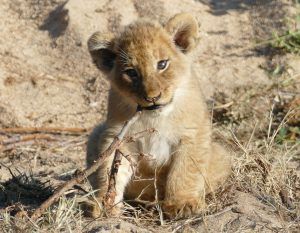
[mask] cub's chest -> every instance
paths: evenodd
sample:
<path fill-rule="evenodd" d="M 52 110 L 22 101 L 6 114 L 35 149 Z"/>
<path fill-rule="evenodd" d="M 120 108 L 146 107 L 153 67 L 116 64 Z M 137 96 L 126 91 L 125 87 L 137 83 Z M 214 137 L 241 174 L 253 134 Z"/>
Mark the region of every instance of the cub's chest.
<path fill-rule="evenodd" d="M 150 156 L 151 160 L 153 159 L 153 163 L 154 161 L 159 166 L 167 163 L 168 162 L 171 155 L 172 142 L 164 135 L 162 135 L 157 132 L 156 131 L 155 135 L 148 136 L 139 140 L 138 145 L 138 150 L 142 153 L 148 155 L 146 156 Z"/>
<path fill-rule="evenodd" d="M 149 156 L 154 163 L 159 166 L 166 164 L 169 160 L 172 153 L 178 141 L 176 136 L 175 129 L 167 118 L 164 117 L 150 118 L 146 116 L 142 116 L 140 120 L 135 125 L 133 130 L 136 132 L 139 132 L 146 129 L 153 128 L 156 130 L 154 133 L 150 133 L 141 138 L 137 141 L 135 150 L 148 156 Z"/>

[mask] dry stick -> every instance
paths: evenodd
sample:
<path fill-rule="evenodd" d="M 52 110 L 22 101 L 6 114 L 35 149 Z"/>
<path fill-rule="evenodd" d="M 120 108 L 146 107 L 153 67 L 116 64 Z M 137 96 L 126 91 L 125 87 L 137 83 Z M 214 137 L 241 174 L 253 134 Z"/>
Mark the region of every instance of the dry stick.
<path fill-rule="evenodd" d="M 115 154 L 110 172 L 109 183 L 107 192 L 105 197 L 104 204 L 106 208 L 107 209 L 111 209 L 113 206 L 115 202 L 116 192 L 116 178 L 121 162 L 122 156 L 121 152 L 117 149 L 116 148 Z"/>
<path fill-rule="evenodd" d="M 233 105 L 235 103 L 232 101 L 230 102 L 225 104 L 219 105 L 213 107 L 213 110 L 220 109 L 224 109 L 229 107 Z"/>
<path fill-rule="evenodd" d="M 108 189 L 105 196 L 104 202 L 104 206 L 106 210 L 111 210 L 114 205 L 115 205 L 116 189 L 116 179 L 120 164 L 121 164 L 122 157 L 124 157 L 129 161 L 131 165 L 132 161 L 127 157 L 118 149 L 116 149 L 115 153 L 110 172 L 109 180 L 108 185 Z M 133 142 L 137 139 L 143 136 L 144 133 L 148 132 L 150 133 L 155 132 L 155 129 L 151 128 L 150 128 L 137 133 L 122 140 L 128 143 L 129 142 Z M 133 171 L 134 171 L 133 167 L 131 167 Z"/>
<path fill-rule="evenodd" d="M 0 134 L 14 133 L 21 134 L 28 134 L 39 133 L 58 134 L 66 134 L 70 135 L 75 134 L 77 135 L 78 134 L 89 132 L 89 129 L 83 128 L 73 128 L 55 127 L 31 127 L 27 127 L 23 128 L 4 128 L 0 129 Z"/>
<path fill-rule="evenodd" d="M 188 219 L 184 222 L 175 228 L 172 232 L 172 233 L 176 233 L 177 232 L 183 227 L 191 223 L 193 223 L 197 221 L 203 221 L 204 217 L 206 218 L 210 218 L 219 216 L 227 212 L 232 210 L 234 208 L 230 207 L 228 207 L 223 210 L 217 213 L 210 215 L 198 217 L 196 217 Z"/>
<path fill-rule="evenodd" d="M 19 146 L 28 145 L 30 145 L 38 141 L 38 140 L 42 140 L 53 141 L 58 140 L 50 135 L 44 134 L 33 134 L 31 135 L 19 136 L 19 135 L 17 136 L 2 140 L 0 140 L 0 152 L 1 152 L 13 149 Z"/>
<path fill-rule="evenodd" d="M 130 164 L 131 170 L 132 168 L 133 178 L 135 175 L 135 168 L 133 167 L 136 167 L 136 163 L 135 165 L 129 156 L 131 155 L 126 155 L 124 154 L 120 151 L 119 151 L 123 158 L 124 157 Z"/>
<path fill-rule="evenodd" d="M 6 145 L 15 143 L 28 141 L 35 140 L 56 140 L 55 138 L 50 135 L 44 134 L 32 134 L 28 135 L 20 136 L 20 135 L 9 138 L 8 139 L 0 140 L 0 145 Z"/>
<path fill-rule="evenodd" d="M 34 221 L 38 219 L 45 211 L 48 208 L 54 203 L 58 201 L 58 200 L 67 190 L 71 188 L 76 184 L 80 183 L 89 176 L 93 173 L 104 163 L 105 159 L 111 155 L 115 150 L 119 148 L 123 141 L 125 135 L 132 124 L 139 118 L 141 111 L 137 111 L 135 115 L 128 121 L 126 121 L 119 134 L 115 137 L 113 141 L 108 148 L 104 152 L 100 154 L 99 158 L 96 160 L 92 166 L 79 173 L 73 178 L 65 183 L 56 190 L 54 194 L 41 204 L 40 207 L 35 210 L 30 218 Z"/>
<path fill-rule="evenodd" d="M 37 141 L 33 140 L 29 140 L 31 141 L 26 141 L 17 143 L 13 143 L 5 146 L 0 145 L 0 152 L 4 152 L 12 150 L 17 148 L 18 147 L 33 145 L 33 144 L 37 144 Z M 2 157 L 4 156 L 0 156 L 0 158 Z"/>

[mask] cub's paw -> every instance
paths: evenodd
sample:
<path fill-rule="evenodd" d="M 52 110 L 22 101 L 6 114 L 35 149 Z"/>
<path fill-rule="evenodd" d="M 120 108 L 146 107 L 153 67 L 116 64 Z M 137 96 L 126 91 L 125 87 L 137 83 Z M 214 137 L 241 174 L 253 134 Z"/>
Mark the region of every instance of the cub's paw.
<path fill-rule="evenodd" d="M 80 204 L 80 207 L 83 212 L 85 217 L 97 218 L 101 217 L 105 215 L 105 212 L 102 204 L 94 201 L 88 200 L 86 200 Z"/>
<path fill-rule="evenodd" d="M 102 203 L 94 202 L 96 201 L 89 201 L 82 202 L 80 206 L 84 213 L 84 214 L 86 217 L 97 218 L 110 216 L 111 217 L 117 217 L 121 215 L 123 213 L 122 208 L 122 203 L 120 203 L 109 209 L 105 209 Z"/>
<path fill-rule="evenodd" d="M 182 201 L 174 200 L 170 200 L 164 201 L 162 208 L 167 217 L 171 219 L 175 219 L 186 218 L 195 215 L 200 214 L 203 209 L 205 208 L 205 204 L 204 201 L 197 199 L 192 199 L 190 200 Z"/>

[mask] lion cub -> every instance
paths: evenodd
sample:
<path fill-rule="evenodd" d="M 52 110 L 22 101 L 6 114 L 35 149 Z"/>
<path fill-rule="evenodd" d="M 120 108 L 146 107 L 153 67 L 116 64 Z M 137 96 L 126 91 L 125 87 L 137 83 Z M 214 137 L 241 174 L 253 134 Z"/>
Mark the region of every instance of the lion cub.
<path fill-rule="evenodd" d="M 157 132 L 138 139 L 134 142 L 122 146 L 121 151 L 137 166 L 133 166 L 123 157 L 116 180 L 117 195 L 115 201 L 117 210 L 124 198 L 131 201 L 137 198 L 153 202 L 157 197 L 162 204 L 163 211 L 170 217 L 186 217 L 200 212 L 205 206 L 205 195 L 218 187 L 228 176 L 230 172 L 230 161 L 225 150 L 219 145 L 211 141 L 211 124 L 196 76 L 192 72 L 193 64 L 190 57 L 190 53 L 198 43 L 198 23 L 193 17 L 187 14 L 177 14 L 163 26 L 155 22 L 141 20 L 127 26 L 120 34 L 114 35 L 97 32 L 88 41 L 89 50 L 94 62 L 101 71 L 105 73 L 111 84 L 108 109 L 107 122 L 95 128 L 89 139 L 87 151 L 87 165 L 91 166 L 101 152 L 107 148 L 118 133 L 126 120 L 130 119 L 135 113 L 138 106 L 143 110 L 139 120 L 133 124 L 128 133 L 130 135 L 151 128 L 155 128 Z M 112 155 L 99 170 L 88 178 L 96 191 L 98 202 L 102 202 L 108 187 L 108 174 L 112 164 Z M 92 211 L 94 216 L 100 215 L 104 211 L 96 204 Z"/>

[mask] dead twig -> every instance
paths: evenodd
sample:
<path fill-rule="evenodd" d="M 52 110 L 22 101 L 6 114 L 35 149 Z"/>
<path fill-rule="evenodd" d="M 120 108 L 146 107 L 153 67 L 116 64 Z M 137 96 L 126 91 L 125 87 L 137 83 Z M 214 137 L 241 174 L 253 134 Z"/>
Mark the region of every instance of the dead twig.
<path fill-rule="evenodd" d="M 110 210 L 115 205 L 116 189 L 116 179 L 120 164 L 121 164 L 122 157 L 125 157 L 130 163 L 132 169 L 134 173 L 134 170 L 132 162 L 129 157 L 124 155 L 119 149 L 116 149 L 115 153 L 110 172 L 109 180 L 108 185 L 108 189 L 106 193 L 104 201 L 104 205 L 105 209 Z M 134 134 L 124 138 L 124 135 L 122 135 L 122 131 L 120 134 L 126 143 L 134 142 L 138 139 L 144 136 L 145 133 L 151 133 L 155 132 L 155 129 L 151 128 L 150 128 Z"/>
<path fill-rule="evenodd" d="M 22 136 L 20 135 L 14 136 L 10 138 L 5 138 L 7 139 L 0 140 L 0 152 L 1 152 L 13 149 L 19 146 L 25 145 L 29 145 L 34 143 L 39 140 L 53 141 L 57 140 L 57 139 L 47 134 L 32 134 L 30 135 L 26 135 Z"/>
<path fill-rule="evenodd" d="M 117 149 L 116 148 L 115 154 L 110 172 L 109 183 L 107 192 L 105 197 L 104 204 L 106 208 L 107 209 L 111 209 L 113 206 L 115 201 L 116 193 L 116 178 L 122 158 L 121 152 Z"/>
<path fill-rule="evenodd" d="M 132 168 L 133 177 L 135 177 L 135 168 L 137 165 L 131 160 L 130 155 L 126 155 L 120 151 L 119 150 L 120 154 L 130 163 L 131 170 Z"/>
<path fill-rule="evenodd" d="M 138 139 L 142 137 L 144 137 L 145 133 L 152 133 L 156 132 L 156 129 L 152 128 L 151 128 L 144 130 L 140 132 L 138 132 L 134 134 L 129 136 L 124 139 L 127 143 L 134 142 Z"/>
<path fill-rule="evenodd" d="M 111 210 L 114 205 L 115 201 L 116 193 L 116 179 L 120 164 L 121 164 L 122 157 L 124 157 L 130 162 L 133 173 L 134 171 L 133 165 L 131 159 L 127 156 L 126 156 L 118 149 L 116 149 L 115 152 L 114 157 L 111 168 L 109 177 L 108 188 L 104 199 L 104 203 L 103 203 L 106 210 Z M 127 143 L 134 142 L 138 139 L 144 136 L 144 134 L 148 132 L 150 133 L 155 132 L 155 129 L 151 128 L 150 128 L 126 137 L 125 136 L 124 141 Z M 121 135 L 123 139 L 124 136 Z"/>
<path fill-rule="evenodd" d="M 225 104 L 219 105 L 213 107 L 213 110 L 219 109 L 223 109 L 228 108 L 234 104 L 234 102 L 232 101 L 230 102 Z"/>
<path fill-rule="evenodd" d="M 204 217 L 202 216 L 200 217 L 198 217 L 190 218 L 186 220 L 181 224 L 173 229 L 172 233 L 175 233 L 182 229 L 183 227 L 192 223 L 194 223 L 198 221 L 203 221 Z M 221 211 L 217 213 L 205 216 L 205 218 L 211 218 L 216 217 L 222 215 L 227 212 L 232 210 L 232 206 L 228 207 Z"/>
<path fill-rule="evenodd" d="M 97 170 L 104 162 L 106 158 L 110 156 L 114 153 L 116 149 L 118 149 L 124 140 L 125 135 L 132 124 L 139 118 L 141 111 L 137 111 L 135 115 L 129 120 L 125 122 L 119 134 L 115 137 L 113 141 L 110 145 L 99 157 L 94 163 L 92 166 L 87 169 L 83 171 L 78 173 L 75 177 L 65 183 L 56 190 L 53 195 L 49 197 L 49 198 L 40 205 L 40 207 L 35 210 L 31 216 L 31 220 L 35 221 L 36 220 L 44 213 L 46 209 L 59 200 L 59 199 L 64 193 L 75 185 L 80 183 L 89 176 Z M 111 200 L 114 201 L 114 199 Z"/>
<path fill-rule="evenodd" d="M 32 135 L 28 135 L 20 136 L 22 135 L 13 136 L 13 137 L 2 140 L 0 140 L 0 145 L 5 145 L 17 143 L 22 142 L 34 140 L 50 140 L 48 141 L 57 140 L 54 137 L 48 134 L 30 134 Z"/>
<path fill-rule="evenodd" d="M 22 146 L 31 145 L 35 143 L 35 141 L 24 141 L 26 142 L 15 143 L 4 146 L 0 144 L 0 152 L 3 152 L 15 149 L 17 147 Z M 0 157 L 2 157 L 1 155 Z"/>
<path fill-rule="evenodd" d="M 89 132 L 90 130 L 91 129 L 83 128 L 74 128 L 54 127 L 30 127 L 26 127 L 24 128 L 4 128 L 0 129 L 0 134 L 6 134 L 10 133 L 19 134 L 29 134 L 42 133 L 55 134 L 59 134 L 76 135 Z"/>

